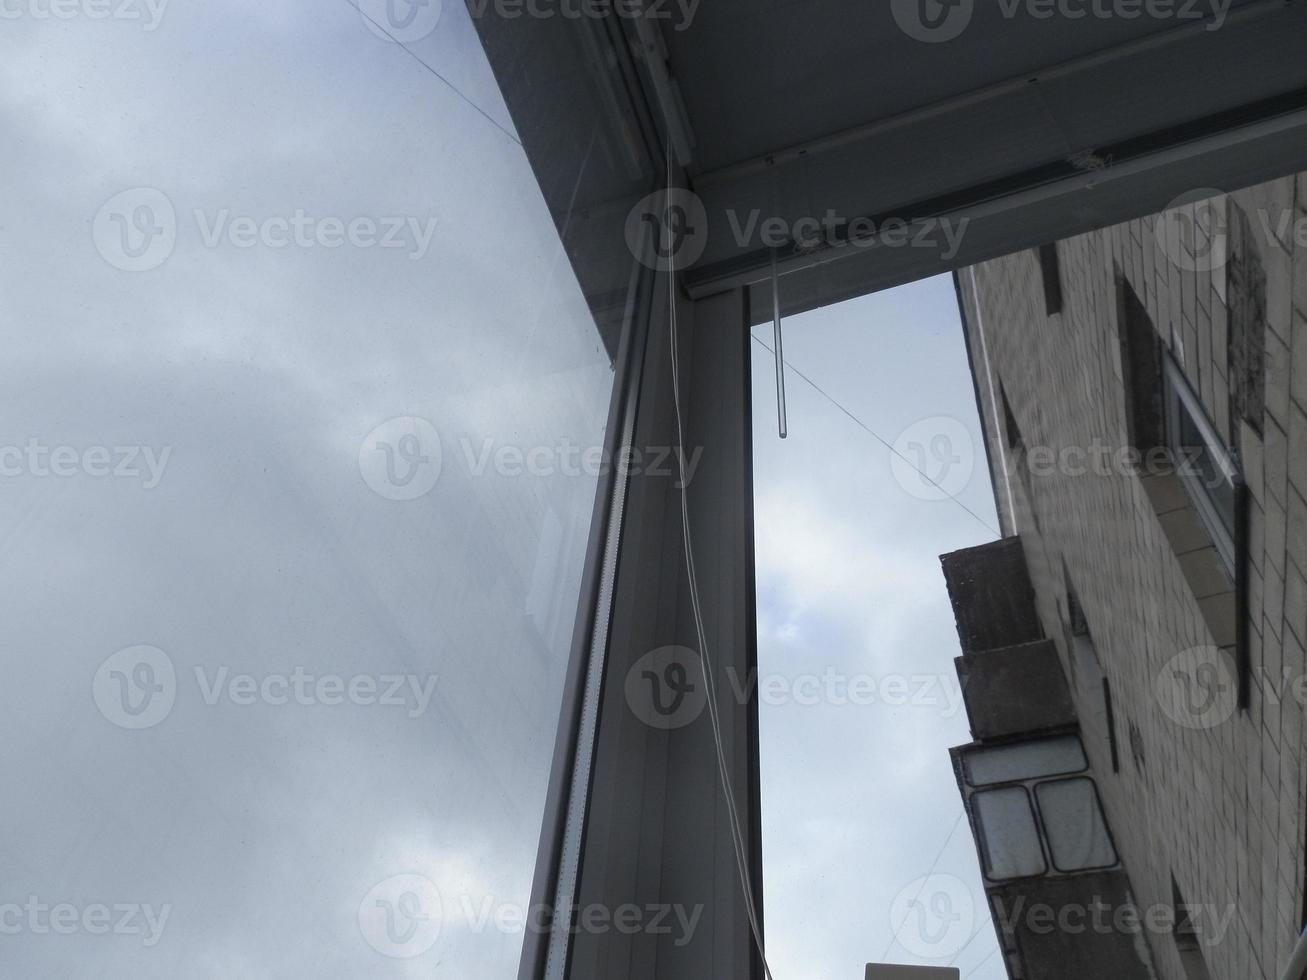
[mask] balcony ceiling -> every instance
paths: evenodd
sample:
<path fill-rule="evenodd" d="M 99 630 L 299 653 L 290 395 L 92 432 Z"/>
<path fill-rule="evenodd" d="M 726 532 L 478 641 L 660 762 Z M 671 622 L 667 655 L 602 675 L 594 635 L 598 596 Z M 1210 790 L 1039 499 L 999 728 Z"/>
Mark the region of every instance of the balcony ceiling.
<path fill-rule="evenodd" d="M 710 231 L 705 251 L 683 272 L 691 293 L 700 296 L 766 278 L 773 248 L 732 231 L 754 214 L 786 223 L 834 212 L 840 219 L 970 219 L 959 248 L 786 247 L 778 250 L 787 312 L 808 308 L 1161 210 L 1180 195 L 1202 188 L 1229 190 L 1307 168 L 1307 4 L 1285 0 L 949 0 L 949 8 L 934 0 L 701 0 L 687 23 L 681 12 L 691 0 L 659 0 L 658 42 L 624 24 L 636 57 L 637 86 L 655 116 L 672 117 L 692 135 L 680 143 L 689 187 L 704 201 Z M 481 25 L 488 44 L 508 30 L 572 103 L 595 86 L 578 59 L 549 51 L 521 25 Z M 505 92 L 532 156 L 547 147 L 555 156 L 587 141 L 580 127 L 564 141 L 556 124 L 533 135 L 529 122 L 546 102 L 537 78 L 528 98 Z M 536 167 L 553 201 L 589 207 L 618 197 L 600 189 L 577 196 L 574 167 Z M 923 40 L 922 4 L 928 16 L 956 17 L 949 40 Z M 770 299 L 759 292 L 753 305 L 759 317 L 769 314 Z M 1128 15 L 1152 9 L 1169 16 Z"/>
<path fill-rule="evenodd" d="M 687 279 L 700 294 L 765 276 L 770 251 L 723 231 L 724 217 L 759 210 L 792 223 L 804 215 L 920 219 L 930 215 L 974 215 L 962 249 L 947 257 L 945 248 L 851 255 L 847 268 L 817 268 L 836 254 L 786 255 L 781 271 L 802 274 L 787 282 L 788 306 L 804 308 L 1161 209 L 1175 197 L 1198 188 L 1232 189 L 1307 166 L 1307 12 L 1307 7 L 1278 0 L 1183 0 L 1154 7 L 1170 16 L 1123 16 L 1151 5 L 1127 0 L 958 0 L 950 9 L 933 0 L 713 0 L 702 4 L 686 30 L 663 22 L 668 69 L 679 90 L 694 141 L 689 173 L 706 205 L 714 234 Z M 922 28 L 922 5 L 927 15 L 944 17 L 946 41 Z"/>
<path fill-rule="evenodd" d="M 1047 157 L 1139 134 L 1307 85 L 1307 38 L 1303 10 L 1291 11 L 1288 3 L 1235 0 L 1217 29 L 1210 0 L 1200 0 L 1186 19 L 1035 17 L 1025 9 L 1051 7 L 1045 0 L 1023 5 L 1010 17 L 1004 13 L 1016 0 L 975 0 L 972 15 L 954 40 L 932 43 L 910 37 L 896 22 L 895 12 L 922 3 L 937 9 L 937 0 L 879 0 L 704 0 L 685 31 L 663 21 L 663 34 L 698 140 L 696 167 L 705 173 L 1013 79 L 1037 77 L 1040 71 L 1097 54 L 1123 51 L 1118 59 L 1037 84 L 1038 92 L 1016 93 L 997 100 L 1007 124 L 983 129 L 994 146 L 1035 133 L 1047 138 Z M 1133 43 L 1178 31 L 1187 39 L 1132 55 L 1123 52 Z M 950 134 L 975 111 L 941 115 L 934 125 Z M 1091 9 L 1096 0 L 1063 0 L 1068 8 Z M 968 153 L 978 177 L 987 170 L 980 156 Z M 954 154 L 948 168 L 963 179 Z M 1178 12 L 1191 0 L 1174 0 Z"/>

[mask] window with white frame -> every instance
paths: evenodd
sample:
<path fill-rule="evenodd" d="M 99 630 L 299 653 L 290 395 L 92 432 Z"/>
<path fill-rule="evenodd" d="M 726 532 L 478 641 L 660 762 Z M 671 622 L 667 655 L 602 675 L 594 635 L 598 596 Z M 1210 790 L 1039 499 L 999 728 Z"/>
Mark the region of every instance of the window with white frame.
<path fill-rule="evenodd" d="M 1177 472 L 1231 578 L 1235 576 L 1236 558 L 1236 491 L 1237 469 L 1229 451 L 1208 418 L 1187 379 L 1174 359 L 1165 357 L 1163 372 L 1166 443 Z"/>
<path fill-rule="evenodd" d="M 1119 862 L 1080 739 L 1074 734 L 992 746 L 977 746 L 962 753 L 961 774 L 967 802 L 977 830 L 985 876 L 993 882 L 1055 874 L 1068 874 L 1113 867 Z"/>

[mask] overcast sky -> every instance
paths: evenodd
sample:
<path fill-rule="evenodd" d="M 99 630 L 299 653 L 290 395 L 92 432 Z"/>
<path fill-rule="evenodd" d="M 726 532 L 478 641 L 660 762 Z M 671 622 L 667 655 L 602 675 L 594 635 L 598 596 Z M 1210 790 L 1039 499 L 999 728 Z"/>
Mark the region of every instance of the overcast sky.
<path fill-rule="evenodd" d="M 25 906 L 5 944 L 6 966 L 22 977 L 415 977 L 427 973 L 424 918 L 402 943 L 375 914 L 423 896 L 421 878 L 441 883 L 441 960 L 488 977 L 513 975 L 521 937 L 474 918 L 526 901 L 595 480 L 484 469 L 485 451 L 601 442 L 612 375 L 463 7 L 454 1 L 409 47 L 453 82 L 456 93 L 395 44 L 375 35 L 345 2 L 74 4 L 66 20 L 21 3 L 0 32 L 0 119 L 7 145 L 0 216 L 0 308 L 6 324 L 0 525 L 8 671 L 0 696 L 6 746 L 0 776 L 17 805 L 0 812 L 0 907 Z M 759 348 L 757 446 L 760 621 L 763 663 L 803 702 L 828 674 L 929 705 L 765 704 L 763 713 L 768 925 L 777 980 L 852 979 L 891 942 L 894 897 L 925 873 L 961 810 L 944 749 L 967 738 L 950 665 L 957 646 L 936 555 L 992 536 L 954 503 L 918 500 L 881 445 L 793 377 L 789 443 L 774 439 L 768 355 Z M 974 412 L 950 286 L 936 281 L 790 321 L 789 358 L 887 439 L 924 416 L 951 416 L 909 433 L 903 447 L 937 463 L 944 433 L 951 479 Z M 916 897 L 890 958 L 912 962 L 981 922 L 938 904 L 938 881 Z M 402 676 L 397 703 L 294 686 L 297 672 L 385 686 Z M 958 827 L 936 870 L 960 877 L 981 903 L 969 834 Z M 134 906 L 133 925 L 103 933 L 96 906 Z M 962 496 L 993 522 L 980 461 Z M 50 907 L 64 903 L 77 919 L 68 935 L 50 934 Z M 959 961 L 980 961 L 993 942 L 986 925 Z"/>
<path fill-rule="evenodd" d="M 973 845 L 947 753 L 948 747 L 971 741 L 952 662 L 960 652 L 938 555 L 993 540 L 997 526 L 952 280 L 940 277 L 785 320 L 785 359 L 824 391 L 828 399 L 791 371 L 787 378 L 789 439 L 780 441 L 776 425 L 774 368 L 771 327 L 754 328 L 754 420 L 760 675 L 779 678 L 761 708 L 765 899 L 770 960 L 778 980 L 852 980 L 868 962 L 958 965 L 969 980 L 999 980 L 1006 975 L 995 950 Z M 918 465 L 980 518 L 927 483 L 836 406 L 832 399 Z M 819 689 L 799 678 L 824 677 Z"/>
<path fill-rule="evenodd" d="M 3 422 L 0 426 L 0 591 L 4 596 L 6 674 L 0 697 L 6 750 L 0 754 L 0 940 L 7 977 L 278 979 L 430 976 L 433 957 L 475 978 L 515 976 L 522 938 L 494 916 L 527 905 L 596 480 L 592 474 L 526 473 L 484 459 L 502 449 L 601 444 L 613 373 L 521 148 L 514 140 L 466 10 L 450 0 L 438 27 L 412 44 L 461 88 L 460 96 L 341 1 L 169 3 L 157 22 L 96 17 L 76 3 L 65 20 L 8 4 L 0 36 L 0 124 L 6 143 L 0 222 Z M 439 905 L 421 881 L 439 882 Z"/>

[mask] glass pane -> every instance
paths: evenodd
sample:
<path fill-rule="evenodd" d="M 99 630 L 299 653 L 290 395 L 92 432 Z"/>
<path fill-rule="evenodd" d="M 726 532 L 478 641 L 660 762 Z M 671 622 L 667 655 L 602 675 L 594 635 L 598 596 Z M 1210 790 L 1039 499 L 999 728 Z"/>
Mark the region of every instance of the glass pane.
<path fill-rule="evenodd" d="M 1101 809 L 1094 784 L 1090 779 L 1071 779 L 1040 784 L 1036 789 L 1036 795 L 1054 866 L 1061 871 L 1072 871 L 1116 865 L 1117 857 Z"/>
<path fill-rule="evenodd" d="M 965 754 L 964 758 L 969 782 L 974 786 L 1029 779 L 1043 776 L 1082 771 L 1088 767 L 1083 748 L 1078 737 L 1074 736 L 1052 738 L 974 750 Z"/>
<path fill-rule="evenodd" d="M 1184 401 L 1177 396 L 1174 417 L 1176 423 L 1171 434 L 1171 449 L 1176 459 L 1179 472 L 1186 478 L 1186 484 L 1204 494 L 1228 537 L 1233 537 L 1234 531 L 1235 494 L 1232 482 L 1226 472 L 1220 451 L 1211 446 Z"/>
<path fill-rule="evenodd" d="M 1026 791 L 1020 786 L 976 793 L 972 798 L 984 854 L 987 876 L 997 881 L 1043 874 L 1046 870 L 1035 821 Z"/>
<path fill-rule="evenodd" d="M 6 20 L 0 43 L 9 164 L 0 221 L 5 413 L 0 448 L 6 681 L 0 688 L 7 749 L 0 757 L 0 903 L 34 901 L 1 953 L 5 976 L 316 978 L 516 975 L 531 884 L 593 502 L 612 379 L 611 363 L 500 98 L 464 4 L 449 3 L 409 51 L 374 31 L 348 2 L 167 4 L 157 25 L 85 17 Z"/>

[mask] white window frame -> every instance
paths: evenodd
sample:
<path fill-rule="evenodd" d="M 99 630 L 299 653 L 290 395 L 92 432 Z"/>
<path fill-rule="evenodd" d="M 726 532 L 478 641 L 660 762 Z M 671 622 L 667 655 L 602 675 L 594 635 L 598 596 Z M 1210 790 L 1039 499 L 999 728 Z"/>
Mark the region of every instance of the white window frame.
<path fill-rule="evenodd" d="M 1172 356 L 1164 356 L 1163 376 L 1166 445 L 1173 457 L 1177 473 L 1232 580 L 1236 577 L 1236 544 L 1233 531 L 1226 523 L 1202 480 L 1183 465 L 1177 440 L 1181 422 L 1180 411 L 1184 411 L 1200 434 L 1210 455 L 1230 484 L 1233 497 L 1238 485 L 1238 470 L 1228 449 L 1212 424 L 1183 372 Z M 1232 515 L 1232 524 L 1238 516 Z"/>

